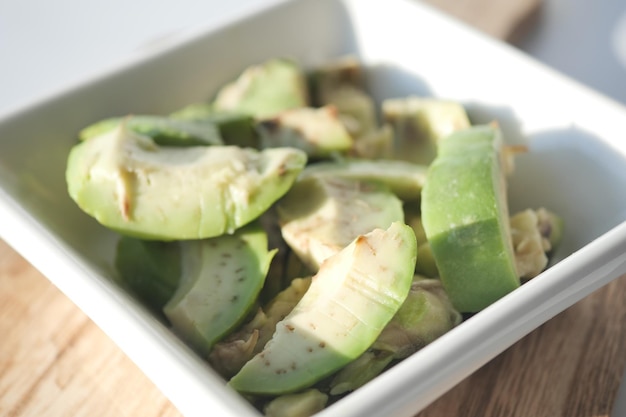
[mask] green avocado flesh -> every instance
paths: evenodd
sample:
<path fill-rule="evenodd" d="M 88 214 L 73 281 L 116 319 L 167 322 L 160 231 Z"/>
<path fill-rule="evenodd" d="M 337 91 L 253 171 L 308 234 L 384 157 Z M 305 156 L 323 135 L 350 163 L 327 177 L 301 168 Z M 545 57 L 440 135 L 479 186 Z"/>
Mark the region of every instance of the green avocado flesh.
<path fill-rule="evenodd" d="M 502 166 L 501 153 L 502 142 L 499 128 L 489 125 L 473 127 L 456 132 L 439 142 L 437 157 L 430 166 L 422 195 L 421 207 L 423 225 L 443 284 L 455 308 L 462 312 L 478 312 L 519 286 L 520 281 L 515 268 L 515 260 L 510 232 L 505 180 Z"/>
<path fill-rule="evenodd" d="M 506 178 L 514 169 L 514 157 L 531 149 L 523 145 L 505 145 L 498 124 L 473 125 L 463 103 L 443 97 L 427 97 L 392 91 L 376 66 L 368 67 L 355 56 L 341 56 L 317 66 L 318 57 L 308 56 L 303 63 L 285 56 L 265 59 L 230 74 L 219 70 L 194 87 L 193 101 L 181 102 L 186 93 L 162 102 L 136 101 L 144 106 L 96 116 L 107 100 L 92 108 L 95 122 L 72 134 L 75 139 L 66 159 L 65 178 L 68 195 L 81 211 L 75 213 L 113 239 L 98 244 L 112 280 L 176 338 L 257 411 L 267 417 L 306 417 L 316 415 L 432 342 L 476 312 L 481 311 L 536 276 L 561 257 L 555 250 L 563 238 L 563 219 L 542 207 L 509 215 Z"/>
<path fill-rule="evenodd" d="M 265 280 L 275 250 L 268 250 L 267 237 L 265 232 L 256 222 L 236 231 L 233 235 L 224 235 L 209 239 L 184 241 L 180 242 L 182 258 L 182 275 L 176 292 L 162 309 L 175 331 L 201 353 L 207 354 L 214 343 L 240 323 L 255 302 Z"/>
<path fill-rule="evenodd" d="M 115 266 L 119 274 L 119 279 L 122 284 L 127 287 L 140 299 L 155 312 L 161 312 L 162 308 L 173 295 L 177 289 L 181 274 L 181 250 L 178 242 L 146 241 L 125 236 L 121 236 L 116 249 Z"/>
<path fill-rule="evenodd" d="M 125 123 L 126 127 L 130 130 L 143 135 L 151 137 L 156 143 L 162 146 L 188 146 L 211 145 L 222 145 L 222 140 L 218 126 L 211 120 L 178 120 L 171 118 L 156 116 L 140 115 L 138 116 L 128 116 L 124 118 L 111 118 L 102 120 L 87 127 L 79 132 L 79 140 L 86 140 L 99 136 L 117 128 L 121 123 Z"/>
<path fill-rule="evenodd" d="M 423 97 L 410 96 L 401 98 L 388 99 L 382 102 L 383 119 L 392 126 L 395 134 L 393 156 L 397 158 L 423 164 L 431 163 L 437 152 L 437 142 L 455 131 L 470 127 L 470 122 L 463 106 L 459 102 Z"/>
<path fill-rule="evenodd" d="M 305 76 L 300 67 L 290 60 L 282 59 L 271 59 L 261 64 L 249 67 L 235 80 L 221 88 L 213 102 L 214 109 L 221 111 L 235 111 L 250 115 L 256 118 L 264 118 L 273 116 L 282 111 L 306 106 L 308 102 L 308 95 Z"/>
<path fill-rule="evenodd" d="M 306 163 L 306 155 L 301 151 L 290 148 L 278 148 L 261 151 L 233 146 L 160 147 L 150 138 L 130 131 L 122 124 L 114 130 L 76 145 L 71 151 L 67 163 L 66 178 L 69 194 L 81 209 L 104 225 L 121 233 L 145 239 L 164 240 L 201 239 L 229 233 L 259 217 L 277 200 L 287 192 Z"/>
<path fill-rule="evenodd" d="M 245 147 L 256 147 L 258 144 L 257 134 L 254 127 L 254 121 L 253 117 L 239 112 L 229 111 L 216 111 L 210 103 L 201 102 L 188 105 L 174 112 L 169 115 L 170 119 L 178 121 L 191 121 L 211 123 L 216 126 L 225 145 L 235 145 Z"/>
<path fill-rule="evenodd" d="M 318 273 L 313 277 L 310 287 L 297 305 L 285 318 L 277 324 L 275 333 L 264 349 L 246 364 L 229 382 L 230 387 L 244 393 L 266 395 L 284 394 L 306 388 L 360 356 L 372 344 L 406 299 L 412 282 L 416 256 L 416 242 L 414 233 L 410 227 L 400 222 L 394 222 L 387 230 L 379 229 L 358 237 L 344 249 L 324 262 Z"/>
<path fill-rule="evenodd" d="M 391 362 L 406 358 L 456 326 L 461 322 L 461 314 L 454 310 L 443 288 L 439 279 L 429 279 L 415 274 L 409 294 L 396 314 L 383 330 L 377 339 L 367 351 L 357 359 L 344 367 L 334 375 L 330 384 L 330 391 L 331 395 L 341 394 L 355 390 L 383 372 Z M 418 258 L 422 256 L 418 249 Z"/>

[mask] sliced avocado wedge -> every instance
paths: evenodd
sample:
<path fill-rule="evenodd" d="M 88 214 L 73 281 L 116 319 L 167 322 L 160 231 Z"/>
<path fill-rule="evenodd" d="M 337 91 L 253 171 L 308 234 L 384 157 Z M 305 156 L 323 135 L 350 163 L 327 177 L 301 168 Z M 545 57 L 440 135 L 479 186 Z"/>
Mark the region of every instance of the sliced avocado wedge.
<path fill-rule="evenodd" d="M 223 143 L 220 133 L 215 123 L 209 120 L 177 120 L 167 117 L 147 115 L 131 115 L 124 118 L 111 118 L 102 120 L 84 128 L 79 133 L 79 139 L 83 141 L 109 132 L 116 129 L 123 121 L 129 130 L 152 138 L 160 146 L 189 146 L 212 145 L 222 145 Z"/>
<path fill-rule="evenodd" d="M 119 282 L 126 287 L 139 299 L 154 311 L 161 313 L 163 307 L 176 291 L 181 275 L 181 254 L 179 242 L 146 241 L 125 236 L 121 236 L 117 244 L 114 264 L 119 276 Z"/>
<path fill-rule="evenodd" d="M 506 182 L 503 170 L 501 131 L 493 124 L 473 127 L 456 132 L 439 142 L 438 155 L 429 168 L 426 182 L 422 194 L 421 208 L 423 226 L 443 284 L 455 308 L 461 312 L 477 312 L 518 287 L 520 283 L 516 270 L 509 221 Z"/>
<path fill-rule="evenodd" d="M 206 355 L 215 343 L 244 319 L 246 314 L 254 304 L 262 287 L 272 258 L 275 254 L 275 250 L 268 250 L 266 234 L 256 222 L 236 231 L 233 235 L 224 235 L 209 239 L 184 241 L 180 242 L 182 257 L 182 276 L 176 292 L 163 308 L 164 313 L 171 323 L 174 331 L 201 353 Z"/>
<path fill-rule="evenodd" d="M 284 319 L 300 300 L 310 286 L 311 277 L 295 278 L 287 288 L 280 292 L 266 305 L 260 307 L 254 317 L 224 339 L 214 345 L 208 357 L 210 363 L 224 378 L 230 378 L 238 372 L 255 354 L 259 353 L 271 338 L 278 322 Z"/>
<path fill-rule="evenodd" d="M 349 154 L 351 157 L 364 159 L 375 160 L 393 159 L 394 136 L 392 127 L 388 123 L 381 126 L 363 133 L 359 136 L 355 138 L 353 147 Z"/>
<path fill-rule="evenodd" d="M 309 72 L 308 76 L 311 99 L 314 105 L 319 106 L 325 105 L 332 102 L 333 97 L 338 89 L 347 88 L 365 92 L 366 88 L 364 70 L 361 62 L 356 56 L 350 55 L 345 55 L 332 60 L 314 68 Z"/>
<path fill-rule="evenodd" d="M 279 201 L 276 207 L 283 238 L 302 262 L 313 271 L 317 271 L 324 260 L 338 252 L 359 236 L 377 228 L 385 229 L 394 222 L 405 220 L 401 201 L 383 184 L 352 179 L 324 177 L 324 178 L 311 177 L 306 179 L 297 181 L 287 194 Z"/>
<path fill-rule="evenodd" d="M 394 317 L 373 344 L 371 349 L 393 353 L 395 359 L 403 359 L 430 343 L 461 323 L 463 317 L 453 306 L 440 280 L 429 278 L 415 274 L 408 297 Z"/>
<path fill-rule="evenodd" d="M 310 158 L 326 158 L 337 153 L 345 153 L 353 147 L 353 140 L 338 116 L 337 110 L 333 105 L 319 108 L 303 107 L 284 111 L 271 118 L 259 120 L 255 129 L 259 133 L 260 147 L 267 148 L 286 146 L 294 147 L 305 151 Z"/>
<path fill-rule="evenodd" d="M 313 70 L 309 76 L 312 101 L 316 106 L 331 105 L 337 109 L 339 116 L 347 130 L 354 139 L 354 143 L 350 155 L 354 157 L 372 159 L 389 158 L 393 156 L 394 135 L 393 128 L 389 123 L 379 126 L 375 99 L 366 91 L 365 72 L 361 62 L 353 56 L 343 56 Z"/>
<path fill-rule="evenodd" d="M 333 396 L 342 395 L 355 390 L 359 388 L 379 375 L 384 372 L 386 368 L 390 366 L 394 360 L 394 355 L 386 351 L 376 351 L 369 349 L 367 351 L 353 361 L 352 361 L 342 368 L 334 375 L 329 385 L 330 387 L 329 393 Z"/>
<path fill-rule="evenodd" d="M 218 111 L 209 103 L 193 103 L 169 115 L 170 118 L 178 120 L 195 121 L 206 122 L 215 124 L 225 145 L 233 145 L 245 147 L 258 147 L 258 136 L 254 127 L 254 119 L 249 115 L 240 112 L 228 111 Z"/>
<path fill-rule="evenodd" d="M 426 178 L 428 167 L 404 161 L 386 160 L 369 160 L 356 158 L 337 161 L 324 161 L 308 165 L 299 176 L 301 180 L 314 177 L 321 178 L 340 178 L 379 182 L 385 184 L 403 201 L 412 201 L 419 200 Z"/>
<path fill-rule="evenodd" d="M 123 234 L 146 239 L 163 240 L 200 239 L 229 233 L 255 219 L 268 209 L 273 203 L 287 192 L 306 163 L 306 155 L 301 151 L 289 148 L 278 148 L 259 151 L 231 146 L 189 147 L 158 147 L 150 137 L 135 134 L 122 123 L 114 130 L 76 145 L 71 151 L 67 162 L 66 177 L 69 194 L 79 207 L 102 224 Z"/>
<path fill-rule="evenodd" d="M 265 417 L 310 417 L 324 409 L 328 401 L 328 395 L 316 389 L 309 389 L 302 392 L 281 396 L 272 400 L 263 407 Z"/>
<path fill-rule="evenodd" d="M 395 136 L 394 143 L 394 156 L 399 159 L 424 164 L 429 164 L 437 154 L 437 142 L 455 131 L 470 127 L 470 121 L 463 106 L 455 101 L 413 96 L 383 100 L 382 106 L 383 120 L 393 126 Z"/>
<path fill-rule="evenodd" d="M 377 125 L 376 106 L 373 98 L 362 90 L 349 86 L 345 86 L 336 89 L 330 94 L 328 94 L 328 99 L 326 105 L 332 105 L 337 108 L 338 113 L 351 134 L 355 137 L 359 137 L 375 129 Z"/>
<path fill-rule="evenodd" d="M 430 343 L 456 326 L 461 323 L 461 314 L 456 311 L 451 304 L 439 280 L 425 278 L 416 274 L 413 281 L 410 292 L 402 305 L 394 317 L 387 325 L 377 339 L 367 351 L 356 360 L 347 365 L 334 375 L 330 385 L 330 395 L 339 395 L 358 388 L 381 373 L 391 363 L 407 357 Z M 421 254 L 418 247 L 419 258 Z"/>
<path fill-rule="evenodd" d="M 256 118 L 271 117 L 284 110 L 308 106 L 308 93 L 305 76 L 302 70 L 294 61 L 286 59 L 271 59 L 260 64 L 249 67 L 234 81 L 226 85 L 219 90 L 212 104 L 217 111 L 235 111 L 250 115 Z"/>
<path fill-rule="evenodd" d="M 406 298 L 412 281 L 416 255 L 416 241 L 412 229 L 400 222 L 395 222 L 386 230 L 378 229 L 358 237 L 349 245 L 324 263 L 302 299 L 286 318 L 277 324 L 275 333 L 263 350 L 247 363 L 228 383 L 233 388 L 243 393 L 266 395 L 285 394 L 306 388 L 339 369 L 365 352 L 396 313 Z"/>

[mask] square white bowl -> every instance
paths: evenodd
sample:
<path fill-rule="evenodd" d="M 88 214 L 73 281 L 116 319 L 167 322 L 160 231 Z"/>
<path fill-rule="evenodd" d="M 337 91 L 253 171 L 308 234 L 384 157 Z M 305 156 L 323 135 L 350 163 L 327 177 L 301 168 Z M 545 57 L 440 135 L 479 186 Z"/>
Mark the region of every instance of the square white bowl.
<path fill-rule="evenodd" d="M 167 113 L 189 103 L 207 99 L 225 82 L 232 79 L 245 67 L 271 57 L 293 57 L 309 68 L 341 55 L 354 54 L 368 64 L 368 85 L 377 99 L 414 94 L 438 96 L 463 102 L 474 124 L 498 120 L 508 142 L 528 144 L 529 153 L 519 157 L 509 187 L 511 211 L 544 205 L 565 219 L 565 235 L 551 268 L 352 394 L 325 409 L 319 416 L 411 416 L 533 329 L 604 284 L 626 272 L 626 139 L 623 131 L 626 109 L 542 66 L 513 49 L 420 4 L 405 0 L 262 0 L 256 8 L 180 38 L 57 93 L 0 116 L 0 235 L 48 278 L 100 326 L 186 416 L 218 415 L 243 417 L 260 415 L 165 327 L 110 279 L 115 273 L 112 264 L 115 235 L 81 212 L 67 195 L 64 174 L 66 158 L 80 128 L 101 118 L 129 113 Z"/>

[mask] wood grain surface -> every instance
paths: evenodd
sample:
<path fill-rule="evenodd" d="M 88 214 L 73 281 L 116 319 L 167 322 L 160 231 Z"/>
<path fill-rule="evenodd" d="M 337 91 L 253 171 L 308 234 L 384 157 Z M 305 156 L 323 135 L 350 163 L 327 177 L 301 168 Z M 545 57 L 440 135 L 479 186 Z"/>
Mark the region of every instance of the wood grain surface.
<path fill-rule="evenodd" d="M 104 333 L 44 277 L 6 244 L 0 240 L 0 416 L 14 417 L 125 416 L 174 417 L 181 415 L 174 407 Z M 621 376 L 626 366 L 626 276 L 623 276 L 560 314 L 511 347 L 421 412 L 416 417 L 609 417 Z M 501 1 L 487 0 L 427 0 L 433 4 L 496 37 L 511 40 L 537 11 L 540 0 Z"/>

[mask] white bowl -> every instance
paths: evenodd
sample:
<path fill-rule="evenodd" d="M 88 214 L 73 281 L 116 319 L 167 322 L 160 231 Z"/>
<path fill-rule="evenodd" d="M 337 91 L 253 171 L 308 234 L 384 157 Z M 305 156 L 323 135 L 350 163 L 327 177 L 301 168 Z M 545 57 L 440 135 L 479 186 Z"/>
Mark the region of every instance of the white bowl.
<path fill-rule="evenodd" d="M 544 206 L 563 216 L 566 226 L 564 241 L 551 268 L 360 389 L 321 412 L 319 416 L 411 416 L 540 324 L 626 271 L 626 142 L 623 131 L 626 110 L 613 102 L 549 70 L 516 51 L 415 2 L 402 0 L 311 0 L 285 1 L 263 0 L 257 8 L 138 57 L 56 94 L 0 116 L 0 235 L 53 282 L 121 347 L 186 416 L 203 416 L 211 409 L 212 415 L 246 417 L 259 414 L 155 318 L 111 281 L 114 235 L 81 212 L 67 195 L 64 174 L 66 158 L 80 128 L 103 117 L 132 113 L 165 113 L 211 96 L 221 84 L 235 77 L 244 67 L 271 57 L 290 56 L 309 67 L 347 53 L 358 55 L 370 68 L 369 82 L 376 99 L 419 93 L 463 101 L 474 123 L 498 120 L 509 142 L 528 144 L 530 152 L 517 158 L 517 169 L 510 181 L 510 210 Z"/>

